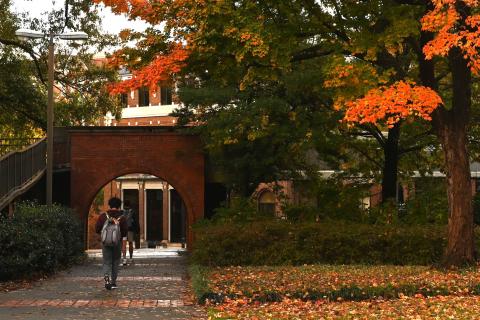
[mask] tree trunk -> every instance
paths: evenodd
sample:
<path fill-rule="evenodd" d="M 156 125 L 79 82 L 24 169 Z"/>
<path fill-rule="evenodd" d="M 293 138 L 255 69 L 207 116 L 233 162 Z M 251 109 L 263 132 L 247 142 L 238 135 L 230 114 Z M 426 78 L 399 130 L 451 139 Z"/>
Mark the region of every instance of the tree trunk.
<path fill-rule="evenodd" d="M 447 188 L 449 209 L 448 230 L 448 242 L 444 261 L 446 266 L 456 266 L 473 263 L 475 259 L 474 234 L 472 195 L 468 153 L 466 147 L 466 132 L 460 128 L 451 127 L 447 125 L 442 129 L 441 138 L 444 152 L 447 175 Z"/>
<path fill-rule="evenodd" d="M 444 107 L 438 108 L 433 114 L 433 124 L 444 151 L 445 165 L 447 176 L 447 192 L 449 212 L 448 227 L 448 241 L 443 262 L 445 266 L 458 266 L 473 263 L 475 259 L 474 232 L 471 182 L 467 144 L 467 135 L 466 131 L 469 120 L 469 111 L 471 103 L 471 75 L 467 63 L 458 49 L 453 49 L 449 56 L 450 66 L 452 72 L 453 92 L 452 106 L 449 111 Z M 418 53 L 420 77 L 422 84 L 436 90 L 438 89 L 438 84 L 435 78 L 434 65 L 433 60 L 426 60 L 421 50 L 427 42 L 433 39 L 433 34 L 429 32 L 421 32 L 420 49 Z M 432 4 L 428 1 L 427 10 L 431 9 Z M 468 14 L 464 9 L 463 14 Z"/>
<path fill-rule="evenodd" d="M 386 203 L 387 201 L 392 200 L 396 203 L 397 191 L 398 167 L 398 160 L 399 154 L 398 154 L 400 131 L 400 123 L 396 123 L 393 128 L 390 128 L 388 132 L 388 137 L 385 143 L 384 150 L 383 148 L 384 154 L 383 179 L 382 180 L 382 203 Z"/>
<path fill-rule="evenodd" d="M 463 54 L 457 49 L 452 49 L 449 56 L 450 66 L 452 72 L 453 90 L 452 109 L 448 111 L 448 116 L 443 116 L 439 121 L 441 125 L 438 129 L 439 137 L 442 143 L 445 159 L 445 163 L 447 174 L 447 185 L 449 209 L 448 230 L 448 242 L 444 261 L 446 266 L 460 265 L 473 263 L 475 259 L 474 232 L 470 162 L 467 146 L 467 129 L 471 100 L 471 76 L 467 61 L 463 58 Z"/>

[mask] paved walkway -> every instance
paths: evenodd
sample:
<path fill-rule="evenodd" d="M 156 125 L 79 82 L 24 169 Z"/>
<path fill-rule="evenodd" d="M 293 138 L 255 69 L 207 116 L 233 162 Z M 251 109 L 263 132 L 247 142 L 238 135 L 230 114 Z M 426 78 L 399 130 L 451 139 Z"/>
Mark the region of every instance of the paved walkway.
<path fill-rule="evenodd" d="M 0 319 L 27 319 L 31 320 L 72 319 L 110 319 L 114 320 L 153 319 L 205 319 L 206 316 L 202 308 L 189 301 L 186 258 L 171 250 L 158 251 L 145 249 L 134 253 L 138 258 L 134 260 L 134 264 L 120 268 L 119 277 L 116 281 L 120 288 L 110 291 L 105 290 L 102 278 L 101 259 L 97 252 L 89 252 L 89 262 L 71 269 L 46 280 L 35 283 L 33 287 L 0 294 Z"/>

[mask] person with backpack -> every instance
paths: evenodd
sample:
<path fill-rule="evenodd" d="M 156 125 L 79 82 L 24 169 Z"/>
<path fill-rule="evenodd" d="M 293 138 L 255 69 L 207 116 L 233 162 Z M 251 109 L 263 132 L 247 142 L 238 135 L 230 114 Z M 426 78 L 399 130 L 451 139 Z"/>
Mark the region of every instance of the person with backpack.
<path fill-rule="evenodd" d="M 122 263 L 124 266 L 127 265 L 126 250 L 126 244 L 128 240 L 129 249 L 130 263 L 132 262 L 135 236 L 139 231 L 139 226 L 136 220 L 135 215 L 133 210 L 130 206 L 130 201 L 125 199 L 124 204 L 123 216 L 127 224 L 128 231 L 127 235 L 127 239 L 123 241 L 122 252 L 123 256 Z"/>
<path fill-rule="evenodd" d="M 120 209 L 121 205 L 121 200 L 116 197 L 112 197 L 108 202 L 110 209 L 106 212 L 100 215 L 96 223 L 96 232 L 101 235 L 102 246 L 103 268 L 104 280 L 106 289 L 110 290 L 118 288 L 116 283 L 121 257 L 122 241 L 127 235 L 128 230 L 126 220 L 122 217 L 123 213 Z"/>

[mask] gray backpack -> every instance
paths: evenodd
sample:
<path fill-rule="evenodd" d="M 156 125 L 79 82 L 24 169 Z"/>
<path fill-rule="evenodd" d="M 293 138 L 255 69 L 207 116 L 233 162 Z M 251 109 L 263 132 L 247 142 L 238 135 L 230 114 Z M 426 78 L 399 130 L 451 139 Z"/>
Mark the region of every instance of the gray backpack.
<path fill-rule="evenodd" d="M 106 216 L 107 218 L 103 226 L 101 233 L 101 240 L 103 245 L 106 246 L 115 246 L 119 244 L 121 237 L 120 224 L 119 220 L 109 216 L 107 213 Z"/>

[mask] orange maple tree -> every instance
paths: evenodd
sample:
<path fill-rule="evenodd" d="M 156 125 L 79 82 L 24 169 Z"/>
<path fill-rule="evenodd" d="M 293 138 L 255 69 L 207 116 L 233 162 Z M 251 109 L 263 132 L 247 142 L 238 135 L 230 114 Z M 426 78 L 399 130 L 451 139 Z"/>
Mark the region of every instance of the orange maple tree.
<path fill-rule="evenodd" d="M 111 84 L 109 90 L 111 94 L 116 94 L 121 93 L 144 86 L 155 88 L 160 81 L 168 81 L 176 73 L 180 72 L 186 65 L 186 61 L 190 55 L 189 42 L 182 31 L 172 35 L 171 43 L 164 52 L 160 52 L 149 62 L 147 66 L 137 69 L 132 69 L 132 75 L 131 79 Z M 95 3 L 102 3 L 106 6 L 110 7 L 113 12 L 117 14 L 126 14 L 131 20 L 140 19 L 152 25 L 160 24 L 163 21 L 176 21 L 176 27 L 188 25 L 189 21 L 186 15 L 187 11 L 185 5 L 188 1 L 177 0 L 168 5 L 165 1 L 131 0 L 94 0 Z M 109 65 L 113 68 L 117 68 L 128 64 L 123 57 L 124 53 L 123 50 L 117 50 L 109 60 Z M 124 38 L 129 36 L 130 30 L 124 30 L 119 35 Z M 146 38 L 146 41 L 153 42 L 154 40 Z M 166 25 L 165 28 L 169 28 L 173 25 Z M 172 16 L 176 19 L 166 19 Z"/>
<path fill-rule="evenodd" d="M 347 102 L 344 120 L 351 123 L 368 123 L 375 124 L 385 119 L 387 125 L 391 127 L 401 119 L 410 116 L 417 116 L 427 120 L 431 120 L 430 114 L 442 103 L 442 100 L 434 90 L 423 86 L 418 86 L 411 82 L 400 81 L 390 86 L 377 88 L 369 91 L 363 98 Z"/>
<path fill-rule="evenodd" d="M 480 1 L 476 0 L 465 0 L 461 1 L 455 0 L 431 0 L 434 6 L 433 10 L 429 11 L 422 19 L 422 30 L 432 32 L 436 32 L 436 37 L 425 45 L 423 51 L 427 59 L 431 59 L 435 56 L 446 56 L 452 48 L 456 47 L 460 49 L 464 55 L 464 58 L 469 61 L 469 65 L 473 73 L 478 74 L 480 70 L 480 55 L 478 51 L 480 48 L 480 14 L 473 14 L 468 16 L 463 23 L 459 23 L 462 18 L 457 6 L 461 2 L 468 7 L 473 8 L 478 7 Z"/>
<path fill-rule="evenodd" d="M 345 103 L 347 111 L 344 120 L 354 123 L 376 123 L 385 119 L 389 126 L 410 115 L 417 115 L 427 120 L 431 120 L 430 115 L 438 105 L 442 104 L 441 98 L 431 89 L 424 87 L 416 87 L 412 84 L 400 82 L 388 88 L 384 87 L 370 91 L 363 98 Z M 462 18 L 457 6 L 460 1 L 456 0 L 432 0 L 433 8 L 421 19 L 422 30 L 436 33 L 435 37 L 424 46 L 423 51 L 427 60 L 431 59 L 435 56 L 447 56 L 453 47 L 461 50 L 472 72 L 478 75 L 480 71 L 480 14 L 469 15 L 463 22 L 459 23 Z M 479 0 L 462 0 L 463 5 L 474 9 L 479 6 Z"/>
<path fill-rule="evenodd" d="M 180 44 L 175 44 L 169 53 L 159 55 L 147 66 L 138 70 L 132 70 L 132 78 L 121 82 L 111 84 L 109 88 L 110 94 L 117 94 L 121 93 L 144 86 L 148 86 L 151 88 L 155 88 L 160 81 L 166 81 L 170 79 L 172 75 L 179 72 L 186 64 L 185 62 L 189 55 L 189 51 Z M 111 60 L 111 65 L 116 65 L 121 64 L 122 59 L 117 57 L 115 60 Z"/>
<path fill-rule="evenodd" d="M 202 53 L 217 54 L 219 50 L 226 43 L 217 43 L 211 42 L 209 28 L 212 17 L 229 17 L 229 22 L 225 24 L 221 36 L 233 43 L 239 44 L 234 53 L 235 59 L 239 62 L 252 57 L 270 62 L 268 55 L 272 54 L 269 49 L 270 42 L 278 42 L 278 39 L 273 39 L 263 32 L 265 16 L 261 15 L 256 15 L 254 21 L 244 22 L 245 18 L 238 13 L 234 6 L 222 1 L 188 0 L 93 0 L 97 4 L 102 3 L 110 8 L 115 14 L 125 14 L 130 20 L 140 19 L 154 26 L 160 27 L 162 34 L 166 36 L 168 42 L 175 43 L 169 52 L 162 52 L 144 69 L 139 70 L 133 73 L 133 79 L 121 84 L 111 85 L 111 93 L 125 92 L 128 88 L 133 89 L 143 85 L 152 85 L 155 81 L 170 77 L 174 73 L 186 66 L 185 61 L 194 52 Z M 122 54 L 121 50 L 111 61 L 118 65 Z M 155 39 L 149 42 L 148 38 L 144 43 L 148 42 L 154 47 Z M 252 75 L 250 73 L 245 76 L 247 83 Z M 122 32 L 122 35 L 128 37 L 128 32 Z"/>

